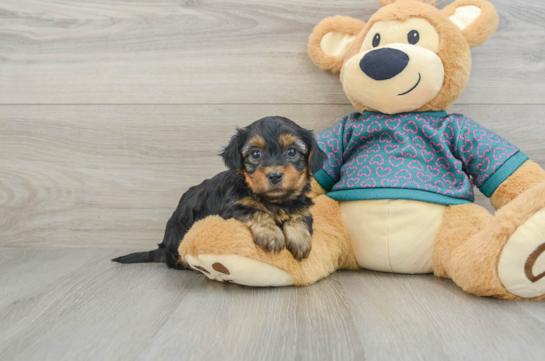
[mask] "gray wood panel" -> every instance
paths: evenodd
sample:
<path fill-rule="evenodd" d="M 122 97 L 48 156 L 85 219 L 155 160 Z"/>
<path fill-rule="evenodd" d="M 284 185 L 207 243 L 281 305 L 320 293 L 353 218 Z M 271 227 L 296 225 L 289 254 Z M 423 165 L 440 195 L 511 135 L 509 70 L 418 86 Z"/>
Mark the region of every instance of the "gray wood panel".
<path fill-rule="evenodd" d="M 277 0 L 264 2 L 257 0 L 200 1 L 100 0 L 73 1 L 3 0 L 0 4 L 2 23 L 0 30 L 0 104 L 106 104 L 280 103 L 348 104 L 336 75 L 325 74 L 313 65 L 306 54 L 307 39 L 314 26 L 323 18 L 339 14 L 352 16 L 367 20 L 380 6 L 376 0 L 342 0 L 333 2 L 305 0 Z M 505 0 L 494 0 L 501 19 L 499 30 L 487 44 L 474 50 L 474 71 L 468 88 L 458 102 L 465 104 L 541 104 L 545 96 L 545 30 L 543 26 L 545 15 L 545 3 L 541 1 L 528 2 Z"/>
<path fill-rule="evenodd" d="M 68 252 L 55 249 L 44 249 L 36 250 L 35 249 L 2 249 L 0 252 L 0 308 L 7 305 L 12 302 L 19 303 L 21 299 L 27 296 L 29 292 L 35 292 L 42 289 L 47 289 L 59 282 L 62 277 L 82 267 L 88 266 L 95 263 L 99 260 L 103 260 L 105 255 L 109 253 L 99 249 L 75 249 Z"/>
<path fill-rule="evenodd" d="M 309 128 L 320 130 L 354 110 L 348 105 L 279 105 L 141 106 L 0 106 L 0 229 L 2 233 L 0 246 L 40 247 L 63 246 L 71 247 L 148 248 L 161 240 L 165 224 L 185 190 L 224 169 L 218 154 L 233 133 L 236 125 L 244 126 L 261 117 L 274 114 L 286 116 Z M 538 163 L 545 167 L 545 127 L 540 123 L 545 106 L 456 106 L 453 111 L 464 113 L 518 145 Z M 478 203 L 492 209 L 484 196 L 479 196 Z"/>
<path fill-rule="evenodd" d="M 0 360 L 311 360 L 468 360 L 542 360 L 545 353 L 545 302 L 507 302 L 469 296 L 450 281 L 427 276 L 411 276 L 370 272 L 339 272 L 308 288 L 257 289 L 210 281 L 196 273 L 169 270 L 162 264 L 117 265 L 109 259 L 136 249 L 148 250 L 162 239 L 164 226 L 184 190 L 224 169 L 218 154 L 236 128 L 268 115 L 284 115 L 309 128 L 320 130 L 353 111 L 336 76 L 317 70 L 306 54 L 306 41 L 312 29 L 322 18 L 339 14 L 368 19 L 380 6 L 376 0 L 313 1 L 309 0 L 165 0 L 160 2 L 148 0 L 1 0 L 0 5 L 0 244 L 0 315 Z M 500 15 L 499 31 L 484 46 L 474 49 L 473 75 L 468 86 L 454 108 L 511 141 L 545 167 L 545 71 L 545 1 L 492 0 Z M 491 210 L 487 199 L 478 193 L 477 202 Z"/>
<path fill-rule="evenodd" d="M 343 272 L 338 278 L 345 293 L 354 323 L 365 326 L 357 328 L 358 335 L 370 359 L 382 360 L 393 359 L 406 359 L 445 360 L 449 359 L 470 360 L 541 360 L 545 351 L 545 345 L 542 341 L 545 331 L 543 320 L 545 306 L 544 302 L 505 302 L 471 295 L 463 292 L 452 281 L 437 278 L 432 275 L 418 276 L 400 275 L 368 271 L 362 274 L 357 272 Z M 524 311 L 525 304 L 534 310 L 534 314 Z"/>
<path fill-rule="evenodd" d="M 0 248 L 0 268 L 11 267 L 11 260 L 17 260 L 19 272 L 7 275 L 0 271 L 0 283 L 3 293 L 14 295 L 13 302 L 0 304 L 0 360 L 174 360 L 381 360 L 410 359 L 429 360 L 508 359 L 541 360 L 545 350 L 545 304 L 541 302 L 513 302 L 474 297 L 465 293 L 450 281 L 431 276 L 386 274 L 375 272 L 339 272 L 312 286 L 304 288 L 251 288 L 215 282 L 193 272 L 168 270 L 163 264 L 122 265 L 111 263 L 109 259 L 126 251 L 104 250 L 36 249 Z M 26 282 L 29 278 L 44 279 L 43 272 L 57 275 L 46 282 Z M 66 259 L 87 259 L 78 267 L 67 264 Z"/>

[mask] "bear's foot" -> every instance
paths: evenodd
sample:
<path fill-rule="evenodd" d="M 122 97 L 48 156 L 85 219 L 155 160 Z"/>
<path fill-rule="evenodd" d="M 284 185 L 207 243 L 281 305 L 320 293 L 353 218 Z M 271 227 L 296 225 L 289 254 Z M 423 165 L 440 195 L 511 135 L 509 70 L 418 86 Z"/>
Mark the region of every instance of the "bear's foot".
<path fill-rule="evenodd" d="M 340 268 L 351 269 L 359 269 L 346 231 L 341 216 L 340 210 L 337 202 L 325 196 L 321 196 L 315 199 L 315 204 L 311 209 L 315 224 L 312 240 L 312 250 L 308 256 L 299 262 L 287 248 L 277 253 L 270 253 L 255 244 L 251 231 L 247 226 L 234 219 L 225 220 L 218 216 L 210 216 L 195 223 L 185 236 L 179 247 L 180 262 L 185 263 L 213 280 L 251 286 L 304 286 L 312 284 Z M 293 233 L 287 236 L 294 237 Z"/>
<path fill-rule="evenodd" d="M 515 295 L 524 298 L 535 298 L 545 295 L 545 209 L 536 213 L 517 229 L 507 242 L 502 250 L 498 266 L 498 274 L 501 281 L 506 290 Z"/>
<path fill-rule="evenodd" d="M 545 183 L 528 190 L 498 210 L 494 216 L 482 207 L 472 204 L 450 206 L 445 213 L 442 226 L 436 237 L 433 252 L 435 274 L 442 277 L 449 277 L 467 292 L 477 295 L 513 300 L 524 299 L 540 300 L 545 298 Z"/>
<path fill-rule="evenodd" d="M 289 286 L 295 284 L 294 278 L 284 271 L 262 262 L 257 261 L 249 258 L 233 254 L 203 254 L 196 256 L 192 256 L 188 254 L 185 258 L 190 267 L 206 275 L 209 279 L 224 282 L 231 282 L 246 286 L 263 287 L 270 287 Z"/>

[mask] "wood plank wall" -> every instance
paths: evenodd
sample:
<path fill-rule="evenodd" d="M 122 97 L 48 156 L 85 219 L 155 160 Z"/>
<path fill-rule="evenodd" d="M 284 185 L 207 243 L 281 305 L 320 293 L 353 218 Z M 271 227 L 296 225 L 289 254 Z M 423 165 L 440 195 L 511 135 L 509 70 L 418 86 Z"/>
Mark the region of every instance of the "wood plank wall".
<path fill-rule="evenodd" d="M 163 227 L 185 189 L 224 169 L 217 154 L 236 128 L 268 115 L 284 115 L 311 129 L 320 130 L 355 110 L 347 101 L 337 77 L 317 69 L 306 55 L 306 41 L 313 27 L 324 17 L 339 14 L 368 19 L 380 6 L 376 0 L 313 1 L 309 0 L 207 0 L 164 1 L 104 0 L 3 0 L 0 4 L 0 247 L 80 247 L 148 249 L 162 239 Z M 500 15 L 500 26 L 494 37 L 483 46 L 473 50 L 473 75 L 467 88 L 451 111 L 465 114 L 518 145 L 536 161 L 545 167 L 545 1 L 492 0 Z M 492 209 L 482 195 L 477 202 Z"/>

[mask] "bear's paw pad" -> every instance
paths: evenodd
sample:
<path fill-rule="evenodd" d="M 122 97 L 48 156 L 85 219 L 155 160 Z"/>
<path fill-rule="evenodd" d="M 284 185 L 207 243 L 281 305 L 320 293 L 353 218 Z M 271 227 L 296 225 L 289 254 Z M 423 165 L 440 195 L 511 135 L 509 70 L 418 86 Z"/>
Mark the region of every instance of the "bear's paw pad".
<path fill-rule="evenodd" d="M 503 285 L 510 292 L 520 297 L 529 298 L 539 297 L 545 294 L 545 209 L 542 209 L 531 217 L 515 231 L 506 244 L 503 249 L 498 266 L 498 274 Z"/>
<path fill-rule="evenodd" d="M 241 256 L 232 254 L 223 255 L 213 254 L 202 254 L 194 256 L 187 254 L 185 258 L 190 267 L 195 270 L 199 271 L 212 280 L 223 282 L 231 282 L 243 285 L 257 287 L 274 287 L 294 285 L 295 282 L 293 277 L 284 271 L 265 263 Z"/>

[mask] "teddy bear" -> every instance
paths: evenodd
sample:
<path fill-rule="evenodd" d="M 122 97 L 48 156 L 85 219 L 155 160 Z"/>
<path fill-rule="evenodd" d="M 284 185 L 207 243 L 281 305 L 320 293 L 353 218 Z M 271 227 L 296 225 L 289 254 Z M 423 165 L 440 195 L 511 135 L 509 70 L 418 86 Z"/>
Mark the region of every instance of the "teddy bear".
<path fill-rule="evenodd" d="M 323 168 L 314 174 L 312 191 L 315 205 L 310 209 L 314 219 L 311 253 L 308 258 L 298 262 L 286 249 L 275 255 L 257 247 L 248 228 L 239 222 L 211 216 L 195 224 L 186 235 L 179 248 L 180 260 L 214 280 L 252 286 L 308 286 L 339 269 L 362 269 L 409 274 L 432 273 L 438 277 L 451 279 L 467 293 L 504 299 L 545 299 L 545 171 L 511 143 L 466 116 L 445 112 L 461 94 L 469 79 L 471 68 L 471 48 L 481 45 L 495 32 L 499 18 L 492 4 L 482 0 L 457 0 L 440 11 L 433 3 L 419 0 L 379 0 L 383 6 L 366 22 L 346 16 L 327 17 L 317 25 L 310 36 L 308 46 L 310 58 L 321 69 L 338 73 L 346 96 L 358 110 L 316 135 L 317 143 L 328 156 Z M 496 211 L 494 215 L 474 202 L 474 186 L 489 197 Z"/>

